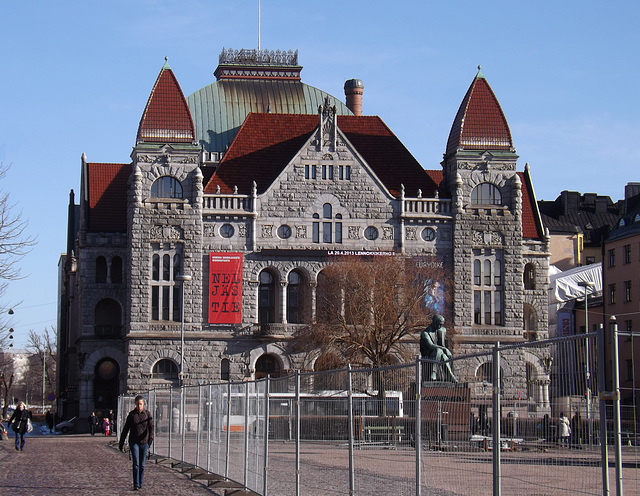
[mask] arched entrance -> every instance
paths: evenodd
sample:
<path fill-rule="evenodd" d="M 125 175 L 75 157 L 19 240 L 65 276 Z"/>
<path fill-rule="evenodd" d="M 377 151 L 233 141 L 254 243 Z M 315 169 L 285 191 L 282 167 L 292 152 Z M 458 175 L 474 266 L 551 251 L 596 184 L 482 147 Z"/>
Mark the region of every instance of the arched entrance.
<path fill-rule="evenodd" d="M 94 374 L 94 408 L 100 410 L 107 410 L 111 409 L 116 410 L 117 404 L 117 399 L 119 392 L 119 364 L 113 359 L 109 358 L 105 358 L 96 363 Z"/>
<path fill-rule="evenodd" d="M 255 380 L 264 378 L 268 376 L 272 378 L 277 378 L 281 376 L 281 366 L 279 361 L 277 357 L 273 355 L 269 354 L 263 354 L 257 359 L 255 367 Z"/>

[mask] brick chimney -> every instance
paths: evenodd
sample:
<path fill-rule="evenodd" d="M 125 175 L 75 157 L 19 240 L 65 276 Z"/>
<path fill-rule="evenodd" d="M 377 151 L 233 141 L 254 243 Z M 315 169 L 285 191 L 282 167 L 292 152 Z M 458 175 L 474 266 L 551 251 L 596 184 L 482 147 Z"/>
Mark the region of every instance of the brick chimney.
<path fill-rule="evenodd" d="M 362 81 L 358 79 L 350 79 L 345 82 L 344 88 L 346 99 L 346 106 L 352 111 L 354 115 L 358 116 L 362 115 L 362 98 L 364 87 L 364 85 Z"/>

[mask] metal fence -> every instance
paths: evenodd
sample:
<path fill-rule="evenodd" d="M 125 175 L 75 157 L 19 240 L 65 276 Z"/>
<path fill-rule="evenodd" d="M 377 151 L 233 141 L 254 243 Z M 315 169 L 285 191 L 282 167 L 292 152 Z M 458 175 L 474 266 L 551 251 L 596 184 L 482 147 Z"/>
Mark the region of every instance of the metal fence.
<path fill-rule="evenodd" d="M 596 333 L 502 347 L 497 343 L 492 351 L 457 357 L 450 362 L 459 383 L 440 381 L 443 364 L 422 359 L 410 364 L 374 369 L 346 369 L 321 372 L 301 372 L 282 378 L 147 391 L 149 410 L 154 414 L 156 429 L 153 453 L 220 475 L 261 495 L 328 495 L 335 494 L 454 495 L 503 494 L 514 495 L 610 495 L 609 486 L 615 486 L 618 493 L 639 494 L 636 394 L 632 390 L 632 403 L 621 408 L 614 375 L 612 392 L 597 386 L 596 376 L 604 382 L 605 367 L 616 365 L 615 345 L 610 358 L 604 356 L 603 337 L 598 344 Z M 120 396 L 118 408 L 119 429 L 133 404 L 133 396 Z"/>

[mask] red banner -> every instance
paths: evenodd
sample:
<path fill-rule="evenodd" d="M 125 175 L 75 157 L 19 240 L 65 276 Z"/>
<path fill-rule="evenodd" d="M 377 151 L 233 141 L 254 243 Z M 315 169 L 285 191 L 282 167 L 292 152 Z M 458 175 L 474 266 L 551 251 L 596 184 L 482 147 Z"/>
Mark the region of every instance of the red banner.
<path fill-rule="evenodd" d="M 216 324 L 237 324 L 242 322 L 242 279 L 243 257 L 242 253 L 211 253 L 209 255 L 209 311 L 208 322 Z"/>

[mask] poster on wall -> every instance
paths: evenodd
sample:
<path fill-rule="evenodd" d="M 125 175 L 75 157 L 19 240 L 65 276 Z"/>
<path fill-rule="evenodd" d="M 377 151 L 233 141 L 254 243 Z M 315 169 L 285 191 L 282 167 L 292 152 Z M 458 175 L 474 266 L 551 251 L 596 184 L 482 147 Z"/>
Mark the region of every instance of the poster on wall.
<path fill-rule="evenodd" d="M 209 303 L 208 322 L 216 324 L 238 324 L 242 322 L 242 279 L 243 257 L 242 253 L 222 253 L 210 252 L 209 257 Z"/>

